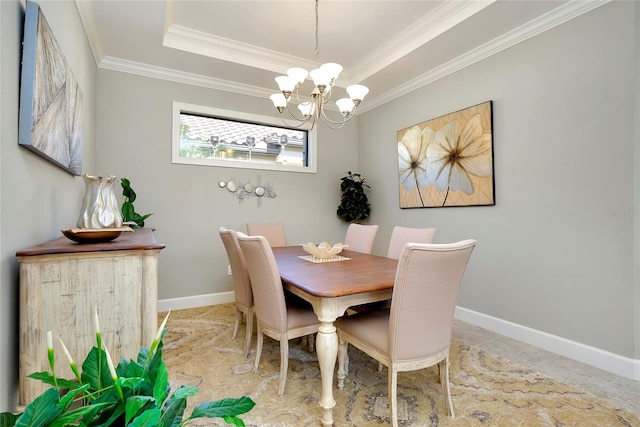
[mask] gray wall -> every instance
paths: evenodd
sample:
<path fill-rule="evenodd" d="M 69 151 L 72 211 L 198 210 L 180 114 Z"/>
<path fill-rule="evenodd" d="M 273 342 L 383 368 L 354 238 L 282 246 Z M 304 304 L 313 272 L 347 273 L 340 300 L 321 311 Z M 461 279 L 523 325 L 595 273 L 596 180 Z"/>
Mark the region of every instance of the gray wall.
<path fill-rule="evenodd" d="M 156 240 L 167 245 L 159 257 L 159 299 L 167 299 L 228 291 L 232 291 L 232 283 L 227 273 L 228 260 L 218 233 L 219 226 L 245 231 L 245 222 L 281 222 L 285 224 L 287 242 L 293 244 L 324 240 L 334 242 L 343 240 L 346 226 L 335 214 L 340 198 L 339 185 L 341 177 L 357 167 L 357 127 L 354 121 L 340 131 L 333 131 L 321 126 L 318 130 L 318 173 L 313 174 L 171 164 L 171 119 L 173 101 L 273 116 L 274 108 L 269 100 L 239 95 L 100 69 L 98 83 L 98 168 L 100 173 L 129 178 L 138 197 L 135 203 L 136 211 L 142 214 L 153 212 L 144 225 L 156 228 Z M 239 199 L 217 185 L 230 179 L 243 182 L 270 184 L 278 196 L 274 199 Z"/>
<path fill-rule="evenodd" d="M 638 142 L 634 143 L 634 122 L 639 116 L 633 88 L 638 79 L 636 35 L 638 3 L 632 2 L 613 2 L 374 110 L 360 116 L 360 170 L 372 183 L 373 222 L 382 224 L 374 250 L 383 254 L 393 225 L 437 227 L 437 243 L 475 237 L 479 243 L 469 265 L 459 300 L 459 306 L 632 358 L 634 350 L 634 229 L 640 211 L 635 210 L 634 158 Z M 493 118 L 496 206 L 400 210 L 398 206 L 396 130 L 488 100 L 494 100 Z"/>
<path fill-rule="evenodd" d="M 14 408 L 16 403 L 18 343 L 18 267 L 15 255 L 17 251 L 45 241 L 60 237 L 60 229 L 75 226 L 85 185 L 81 177 L 75 177 L 28 151 L 18 146 L 18 110 L 22 31 L 24 20 L 24 4 L 18 1 L 4 0 L 0 2 L 1 61 L 0 66 L 1 105 L 0 130 L 0 243 L 0 349 L 0 407 L 0 411 Z M 39 4 L 80 86 L 84 98 L 83 165 L 85 170 L 91 171 L 95 164 L 95 105 L 96 67 L 74 2 L 64 1 L 46 1 Z"/>

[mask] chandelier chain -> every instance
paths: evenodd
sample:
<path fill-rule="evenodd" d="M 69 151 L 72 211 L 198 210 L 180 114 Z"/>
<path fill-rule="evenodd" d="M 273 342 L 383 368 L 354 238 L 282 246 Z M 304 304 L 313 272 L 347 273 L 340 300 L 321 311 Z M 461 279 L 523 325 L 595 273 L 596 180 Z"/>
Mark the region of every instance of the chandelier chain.
<path fill-rule="evenodd" d="M 317 69 L 318 63 L 319 41 L 319 22 L 318 1 L 320 0 L 316 0 L 315 3 L 315 64 Z"/>

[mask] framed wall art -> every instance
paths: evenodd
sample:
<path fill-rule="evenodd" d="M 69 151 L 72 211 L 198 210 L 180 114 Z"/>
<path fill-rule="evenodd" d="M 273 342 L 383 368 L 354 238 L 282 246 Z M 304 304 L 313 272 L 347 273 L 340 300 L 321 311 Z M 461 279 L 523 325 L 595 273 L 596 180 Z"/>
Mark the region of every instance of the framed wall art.
<path fill-rule="evenodd" d="M 492 121 L 492 100 L 432 119 L 401 130 L 397 131 L 398 155 L 399 202 L 400 208 L 416 208 L 462 206 L 484 206 L 495 205 Z"/>
<path fill-rule="evenodd" d="M 50 161 L 73 175 L 82 175 L 82 96 L 78 83 L 74 77 L 56 40 L 38 4 L 27 0 L 26 6 L 23 45 L 23 55 L 21 75 L 19 120 L 19 145 Z"/>

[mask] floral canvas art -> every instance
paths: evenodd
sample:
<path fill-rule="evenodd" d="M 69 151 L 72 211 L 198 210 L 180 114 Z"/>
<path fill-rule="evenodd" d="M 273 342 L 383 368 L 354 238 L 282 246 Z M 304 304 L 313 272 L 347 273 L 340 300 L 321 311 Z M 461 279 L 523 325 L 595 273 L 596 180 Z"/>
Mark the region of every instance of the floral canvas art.
<path fill-rule="evenodd" d="M 399 198 L 400 208 L 409 208 L 495 205 L 494 187 L 492 120 L 492 100 L 402 129 L 397 134 L 398 158 Z"/>

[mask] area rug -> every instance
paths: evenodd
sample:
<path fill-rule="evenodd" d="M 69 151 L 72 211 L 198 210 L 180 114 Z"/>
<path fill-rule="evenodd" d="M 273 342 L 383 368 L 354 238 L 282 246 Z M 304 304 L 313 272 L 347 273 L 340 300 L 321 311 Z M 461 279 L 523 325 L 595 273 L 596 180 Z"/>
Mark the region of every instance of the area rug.
<path fill-rule="evenodd" d="M 399 424 L 403 426 L 537 426 L 570 427 L 640 426 L 640 416 L 606 401 L 554 380 L 542 374 L 481 350 L 454 337 L 451 349 L 451 392 L 456 415 L 454 419 L 447 417 L 443 392 L 437 378 L 437 367 L 398 374 Z M 239 328 L 237 339 L 231 340 L 235 310 L 233 303 L 176 311 L 170 314 L 164 354 L 173 390 L 181 384 L 199 386 L 200 392 L 189 400 L 188 414 L 197 403 L 231 397 L 250 396 L 257 404 L 250 412 L 241 416 L 247 426 L 275 427 L 280 426 L 295 427 L 320 426 L 321 410 L 318 404 L 321 388 L 320 374 L 316 355 L 299 339 L 290 341 L 289 369 L 285 395 L 280 398 L 277 393 L 279 374 L 279 343 L 266 336 L 258 372 L 252 372 L 255 353 L 255 335 L 252 342 L 252 350 L 248 359 L 243 358 L 244 324 Z M 389 425 L 387 402 L 387 370 L 378 371 L 377 363 L 355 348 L 349 346 L 350 368 L 343 391 L 335 390 L 334 427 L 364 427 Z M 191 426 L 220 426 L 227 425 L 220 419 L 193 420 Z"/>

